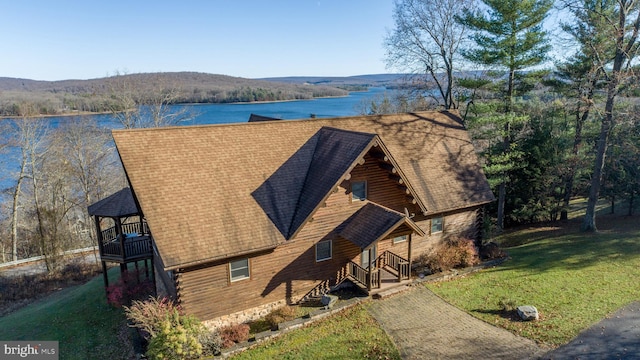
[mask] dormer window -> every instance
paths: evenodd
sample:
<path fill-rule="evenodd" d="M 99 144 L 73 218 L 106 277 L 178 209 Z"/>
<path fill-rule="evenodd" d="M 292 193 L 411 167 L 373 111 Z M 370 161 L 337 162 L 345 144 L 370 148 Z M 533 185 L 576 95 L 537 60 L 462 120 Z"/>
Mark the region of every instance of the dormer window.
<path fill-rule="evenodd" d="M 366 200 L 366 194 L 367 190 L 366 181 L 355 181 L 351 183 L 352 201 L 362 201 Z"/>

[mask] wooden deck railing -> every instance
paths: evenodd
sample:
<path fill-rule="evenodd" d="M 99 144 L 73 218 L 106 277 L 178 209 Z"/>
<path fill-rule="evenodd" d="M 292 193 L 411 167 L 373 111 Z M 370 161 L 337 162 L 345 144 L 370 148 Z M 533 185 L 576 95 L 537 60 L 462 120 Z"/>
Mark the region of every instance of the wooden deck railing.
<path fill-rule="evenodd" d="M 120 260 L 129 260 L 137 258 L 151 257 L 152 253 L 151 240 L 151 236 L 140 236 L 136 237 L 127 237 L 122 240 L 124 241 L 113 241 L 103 244 L 101 255 L 107 258 L 114 258 Z"/>
<path fill-rule="evenodd" d="M 152 254 L 151 238 L 149 232 L 146 222 L 137 222 L 133 223 L 121 224 L 121 235 L 118 237 L 118 232 L 115 226 L 101 231 L 102 239 L 102 243 L 100 247 L 101 255 L 106 259 L 117 261 L 125 261 L 143 258 L 150 258 Z"/>
<path fill-rule="evenodd" d="M 101 232 L 102 234 L 103 243 L 107 243 L 112 241 L 116 239 L 117 235 L 116 229 L 115 227 L 111 227 Z"/>
<path fill-rule="evenodd" d="M 379 269 L 366 269 L 355 263 L 351 261 L 347 265 L 348 273 L 353 279 L 368 289 L 376 288 L 380 288 L 381 284 L 380 271 Z"/>
<path fill-rule="evenodd" d="M 127 234 L 135 234 L 148 235 L 149 231 L 148 226 L 146 222 L 143 223 L 142 230 L 140 222 L 136 222 L 134 223 L 130 223 L 122 224 L 122 233 Z M 102 231 L 102 238 L 104 243 L 110 242 L 116 239 L 117 235 L 116 226 L 103 230 Z"/>
<path fill-rule="evenodd" d="M 398 281 L 406 280 L 410 278 L 410 270 L 409 261 L 389 251 L 385 251 L 384 253 L 380 255 L 378 259 L 379 267 L 387 266 L 393 269 L 398 275 Z"/>

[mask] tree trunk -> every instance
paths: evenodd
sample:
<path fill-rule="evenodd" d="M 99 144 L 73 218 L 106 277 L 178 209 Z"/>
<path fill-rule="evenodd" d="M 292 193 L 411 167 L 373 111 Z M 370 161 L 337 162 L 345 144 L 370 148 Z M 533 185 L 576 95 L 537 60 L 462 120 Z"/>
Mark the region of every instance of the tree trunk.
<path fill-rule="evenodd" d="M 621 71 L 626 55 L 623 50 L 624 38 L 624 31 L 616 42 L 616 53 L 612 70 L 607 89 L 607 98 L 605 106 L 605 115 L 602 121 L 599 137 L 597 143 L 597 149 L 586 212 L 582 227 L 582 231 L 588 231 L 593 232 L 597 231 L 595 215 L 595 208 L 598 197 L 602 179 L 602 175 L 609 136 L 614 123 L 613 114 L 613 110 L 621 74 Z"/>
<path fill-rule="evenodd" d="M 635 193 L 632 191 L 631 191 L 629 199 L 628 216 L 632 216 L 633 214 L 634 207 L 634 203 Z"/>
<path fill-rule="evenodd" d="M 560 220 L 568 220 L 568 210 L 571 197 L 573 193 L 575 174 L 578 165 L 576 164 L 582 142 L 582 132 L 583 126 L 589 116 L 590 110 L 590 102 L 588 102 L 587 109 L 586 108 L 581 117 L 579 113 L 580 112 L 579 105 L 576 111 L 576 123 L 573 147 L 572 150 L 572 156 L 574 157 L 574 161 L 570 164 L 569 174 L 566 180 L 564 192 L 563 204 L 561 213 Z M 587 99 L 591 100 L 593 96 L 593 88 L 595 87 L 595 83 L 593 83 Z"/>
<path fill-rule="evenodd" d="M 497 215 L 497 225 L 500 230 L 504 229 L 504 212 L 506 196 L 506 183 L 502 182 L 499 186 L 498 206 Z"/>
<path fill-rule="evenodd" d="M 22 159 L 20 167 L 20 172 L 18 178 L 15 190 L 13 195 L 12 212 L 11 230 L 12 248 L 12 261 L 18 261 L 17 254 L 18 230 L 19 199 L 20 201 L 22 183 L 24 179 L 25 175 L 26 163 L 27 159 L 25 150 L 23 148 L 22 155 Z"/>
<path fill-rule="evenodd" d="M 605 159 L 609 136 L 613 125 L 613 108 L 618 85 L 617 74 L 614 66 L 614 73 L 610 82 L 608 89 L 607 101 L 605 107 L 605 116 L 602 121 L 599 137 L 597 143 L 597 149 L 590 189 L 586 212 L 582 226 L 582 231 L 591 232 L 597 232 L 595 207 L 599 196 Z M 620 61 L 618 72 L 623 63 Z M 616 66 L 618 63 L 618 59 L 616 59 Z"/>
<path fill-rule="evenodd" d="M 503 174 L 503 179 L 499 186 L 497 221 L 497 225 L 500 230 L 504 229 L 505 206 L 506 198 L 506 185 L 508 177 L 508 174 Z M 505 114 L 509 114 L 512 109 L 512 105 L 514 85 L 515 70 L 511 69 L 509 73 L 508 86 L 505 102 Z M 508 118 L 504 125 L 503 152 L 506 155 L 510 150 L 510 145 L 511 141 L 510 136 L 510 121 Z"/>

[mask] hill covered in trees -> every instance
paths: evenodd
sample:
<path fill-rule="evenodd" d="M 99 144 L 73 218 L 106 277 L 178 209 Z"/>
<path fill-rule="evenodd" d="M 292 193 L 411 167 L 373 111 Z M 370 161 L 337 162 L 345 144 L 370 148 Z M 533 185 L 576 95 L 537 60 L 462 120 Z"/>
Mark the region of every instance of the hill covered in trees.
<path fill-rule="evenodd" d="M 190 103 L 219 103 L 290 100 L 334 96 L 346 96 L 348 91 L 334 86 L 319 84 L 269 81 L 193 72 L 174 72 L 172 73 L 146 73 L 119 75 L 97 79 L 81 80 L 46 81 L 0 77 L 0 116 L 45 115 L 51 115 L 76 112 L 104 112 L 113 110 L 113 103 L 123 96 L 134 98 L 139 104 L 151 101 L 159 96 L 166 97 L 167 104 Z"/>

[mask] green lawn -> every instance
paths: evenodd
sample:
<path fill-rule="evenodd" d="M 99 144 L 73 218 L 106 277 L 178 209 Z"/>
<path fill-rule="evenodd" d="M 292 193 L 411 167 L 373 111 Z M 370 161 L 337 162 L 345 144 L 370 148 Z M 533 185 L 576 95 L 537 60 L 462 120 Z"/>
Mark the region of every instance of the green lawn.
<path fill-rule="evenodd" d="M 640 298 L 640 216 L 631 217 L 603 215 L 598 218 L 599 234 L 579 233 L 579 221 L 524 228 L 503 235 L 495 240 L 511 246 L 507 250 L 512 258 L 501 265 L 463 278 L 427 286 L 453 304 L 484 320 L 545 344 L 554 346 L 566 343 L 581 331 L 626 304 Z M 62 290 L 0 319 L 0 340 L 59 340 L 62 359 L 123 359 L 131 356 L 130 331 L 126 326 L 123 311 L 106 304 L 101 275 L 83 285 Z M 241 359 L 371 358 L 400 359 L 399 353 L 390 339 L 363 307 L 358 305 L 341 313 L 264 343 L 235 357 Z M 512 312 L 501 311 L 500 303 L 534 304 L 541 312 L 541 320 L 534 322 L 523 322 L 515 320 Z M 117 267 L 109 271 L 111 284 L 119 277 Z"/>
<path fill-rule="evenodd" d="M 603 215 L 598 217 L 599 233 L 589 234 L 579 232 L 579 220 L 562 224 L 525 228 L 503 235 L 495 240 L 514 246 L 506 249 L 511 258 L 500 266 L 482 271 L 462 279 L 427 285 L 436 293 L 451 303 L 488 322 L 548 345 L 555 346 L 566 343 L 581 331 L 623 306 L 640 298 L 640 217 Z M 501 311 L 500 302 L 513 302 L 517 305 L 531 304 L 537 307 L 541 315 L 540 321 L 524 322 L 513 319 L 513 312 Z"/>
<path fill-rule="evenodd" d="M 123 359 L 132 354 L 128 348 L 129 330 L 125 325 L 125 318 L 122 309 L 117 309 L 107 305 L 104 290 L 102 274 L 83 285 L 71 287 L 52 294 L 0 319 L 0 340 L 24 340 L 59 341 L 61 359 Z M 119 275 L 119 268 L 114 268 L 109 271 L 110 283 L 115 281 Z"/>
<path fill-rule="evenodd" d="M 356 306 L 298 330 L 293 331 L 259 345 L 257 347 L 237 355 L 232 359 L 361 359 L 365 358 L 374 359 L 400 359 L 399 353 L 390 339 L 364 307 L 360 305 Z"/>

